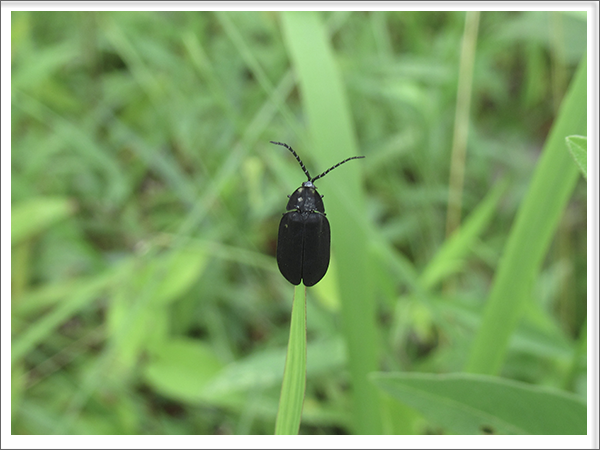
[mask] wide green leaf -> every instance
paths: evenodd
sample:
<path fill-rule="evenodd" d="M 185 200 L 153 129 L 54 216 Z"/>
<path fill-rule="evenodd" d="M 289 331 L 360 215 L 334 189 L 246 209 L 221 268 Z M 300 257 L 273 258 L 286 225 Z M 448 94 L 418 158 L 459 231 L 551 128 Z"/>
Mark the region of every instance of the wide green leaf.
<path fill-rule="evenodd" d="M 549 435 L 570 435 L 587 433 L 587 410 L 585 402 L 576 396 L 560 391 L 509 380 L 498 377 L 460 373 L 443 375 L 415 373 L 376 373 L 371 376 L 375 384 L 402 402 L 416 409 L 432 422 L 446 428 L 454 434 L 526 434 Z"/>
<path fill-rule="evenodd" d="M 144 372 L 145 379 L 154 389 L 166 396 L 186 402 L 194 402 L 206 399 L 211 396 L 205 393 L 205 389 L 210 380 L 221 370 L 222 365 L 219 359 L 212 349 L 204 342 L 187 338 L 178 338 L 158 344 L 151 349 L 151 359 Z"/>
<path fill-rule="evenodd" d="M 265 389 L 274 386 L 282 381 L 283 375 L 282 367 L 286 366 L 286 348 L 274 348 L 257 351 L 245 358 L 230 363 L 212 380 L 207 389 L 215 395 L 222 395 L 228 392 L 249 392 L 253 390 Z M 308 376 L 328 374 L 340 369 L 346 363 L 346 353 L 342 340 L 334 339 L 307 344 L 307 354 L 311 356 L 307 360 L 307 372 Z"/>

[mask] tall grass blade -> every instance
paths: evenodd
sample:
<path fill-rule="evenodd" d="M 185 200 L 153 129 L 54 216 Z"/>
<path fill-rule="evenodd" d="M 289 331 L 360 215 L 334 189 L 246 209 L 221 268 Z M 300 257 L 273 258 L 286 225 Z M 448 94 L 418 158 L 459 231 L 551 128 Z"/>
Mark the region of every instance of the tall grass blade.
<path fill-rule="evenodd" d="M 565 137 L 573 134 L 586 135 L 587 106 L 586 71 L 587 65 L 585 57 L 579 65 L 569 90 L 564 99 L 555 123 L 545 144 L 527 193 L 519 209 L 495 277 L 482 322 L 476 337 L 465 368 L 468 373 L 497 374 L 506 355 L 509 340 L 521 316 L 522 306 L 531 296 L 534 281 L 555 231 L 562 213 L 578 179 L 578 171 L 565 147 Z"/>
<path fill-rule="evenodd" d="M 381 421 L 378 393 L 367 377 L 368 373 L 377 369 L 378 355 L 376 333 L 376 315 L 373 292 L 368 285 L 368 236 L 359 216 L 366 211 L 364 195 L 361 191 L 358 175 L 359 163 L 345 165 L 343 177 L 335 171 L 319 182 L 321 186 L 327 186 L 326 207 L 332 230 L 332 252 L 336 262 L 342 306 L 343 329 L 347 345 L 353 397 L 353 432 L 359 434 L 381 434 Z M 348 157 L 358 155 L 354 129 L 350 112 L 349 104 L 329 39 L 318 12 L 286 12 L 282 14 L 283 28 L 291 59 L 298 76 L 304 109 L 308 120 L 310 135 L 314 143 L 314 155 L 319 167 L 326 168 Z"/>

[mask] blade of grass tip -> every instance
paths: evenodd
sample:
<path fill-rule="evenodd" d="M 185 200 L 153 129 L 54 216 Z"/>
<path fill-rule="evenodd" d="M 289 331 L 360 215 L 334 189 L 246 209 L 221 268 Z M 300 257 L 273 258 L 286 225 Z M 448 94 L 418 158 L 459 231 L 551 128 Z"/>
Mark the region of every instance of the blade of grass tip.
<path fill-rule="evenodd" d="M 304 286 L 304 296 L 296 295 L 298 290 L 302 289 L 301 285 L 295 287 L 290 327 L 290 335 L 278 410 L 275 431 L 275 435 L 291 435 L 298 434 L 300 424 L 305 393 L 306 381 L 306 289 Z"/>
<path fill-rule="evenodd" d="M 337 267 L 337 281 L 342 302 L 342 327 L 348 351 L 348 365 L 351 377 L 352 413 L 351 433 L 372 435 L 381 434 L 382 427 L 381 410 L 379 392 L 368 377 L 368 373 L 378 370 L 379 356 L 377 317 L 374 289 L 370 288 L 368 246 L 371 239 L 363 225 L 366 201 L 359 177 L 360 164 L 344 166 L 344 175 L 340 172 L 322 180 L 321 187 L 327 186 L 327 200 L 328 216 L 332 230 L 332 255 Z M 347 157 L 359 154 L 351 112 L 342 77 L 336 61 L 334 51 L 318 12 L 302 11 L 286 11 L 281 14 L 283 34 L 293 66 L 298 76 L 303 107 L 309 126 L 310 135 L 314 143 L 314 158 L 325 167 Z"/>
<path fill-rule="evenodd" d="M 561 106 L 558 116 L 546 141 L 527 193 L 520 206 L 509 236 L 504 253 L 496 273 L 480 327 L 476 336 L 465 368 L 467 372 L 493 375 L 499 371 L 507 351 L 508 343 L 522 313 L 522 306 L 531 294 L 535 277 L 538 273 L 563 211 L 577 181 L 578 171 L 564 147 L 565 136 L 576 134 L 585 135 L 587 122 L 587 92 L 586 61 L 585 56 L 579 66 Z"/>

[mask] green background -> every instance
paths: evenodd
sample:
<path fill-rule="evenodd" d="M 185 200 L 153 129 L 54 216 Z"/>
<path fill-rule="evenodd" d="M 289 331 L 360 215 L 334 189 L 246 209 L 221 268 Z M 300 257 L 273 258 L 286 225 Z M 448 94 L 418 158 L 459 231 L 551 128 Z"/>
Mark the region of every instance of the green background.
<path fill-rule="evenodd" d="M 273 434 L 288 339 L 293 288 L 278 272 L 275 257 L 278 224 L 288 197 L 306 179 L 291 153 L 267 141 L 284 141 L 296 150 L 313 176 L 354 154 L 367 158 L 349 162 L 317 182 L 332 229 L 332 261 L 326 277 L 307 293 L 308 375 L 300 434 L 340 434 L 549 433 L 501 404 L 503 399 L 532 395 L 529 403 L 555 414 L 546 421 L 565 425 L 557 434 L 586 433 L 580 413 L 586 397 L 586 185 L 568 151 L 564 138 L 572 134 L 586 135 L 585 72 L 586 14 L 573 12 L 334 12 L 308 13 L 246 12 L 11 12 L 11 180 L 12 434 Z M 466 393 L 475 385 L 492 402 L 477 407 L 493 420 L 484 428 L 448 399 L 475 407 Z M 450 183 L 450 166 L 464 173 L 461 184 Z M 535 390 L 523 392 L 503 379 L 521 382 Z M 461 218 L 459 231 L 447 224 L 448 216 Z M 573 423 L 559 418 L 574 404 Z M 453 373 L 449 379 L 431 376 Z"/>

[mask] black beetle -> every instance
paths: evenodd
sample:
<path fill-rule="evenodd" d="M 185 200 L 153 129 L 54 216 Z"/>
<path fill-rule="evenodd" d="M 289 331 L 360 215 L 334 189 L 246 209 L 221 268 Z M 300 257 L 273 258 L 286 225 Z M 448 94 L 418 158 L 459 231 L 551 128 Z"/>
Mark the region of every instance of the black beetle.
<path fill-rule="evenodd" d="M 321 280 L 327 271 L 330 258 L 330 226 L 326 217 L 322 197 L 316 190 L 314 182 L 342 164 L 353 159 L 365 158 L 362 155 L 349 158 L 333 166 L 313 179 L 299 157 L 293 149 L 285 143 L 270 141 L 270 143 L 283 146 L 294 155 L 308 179 L 290 196 L 288 195 L 289 200 L 279 226 L 277 249 L 277 261 L 280 272 L 292 285 L 299 285 L 302 279 L 305 286 L 312 286 Z"/>

